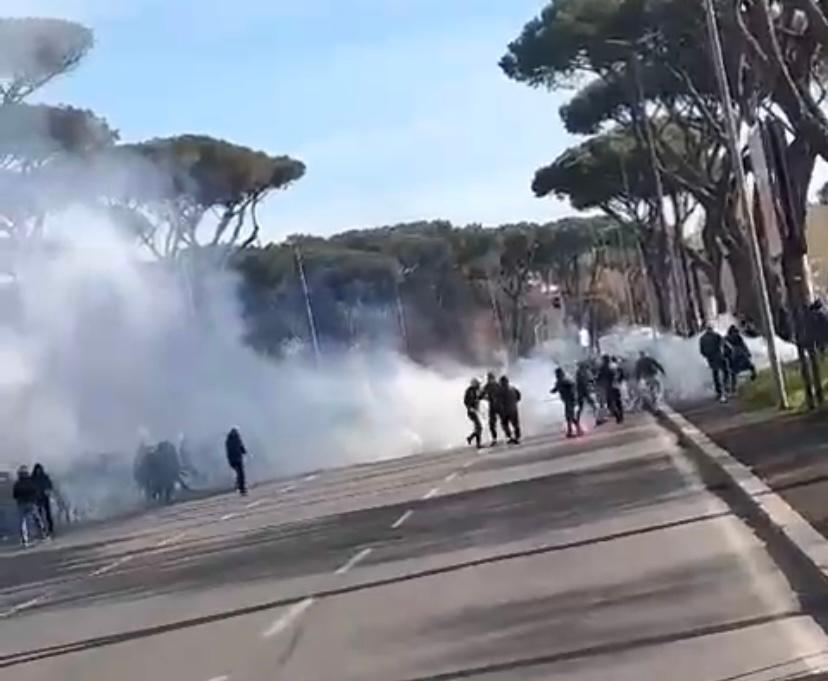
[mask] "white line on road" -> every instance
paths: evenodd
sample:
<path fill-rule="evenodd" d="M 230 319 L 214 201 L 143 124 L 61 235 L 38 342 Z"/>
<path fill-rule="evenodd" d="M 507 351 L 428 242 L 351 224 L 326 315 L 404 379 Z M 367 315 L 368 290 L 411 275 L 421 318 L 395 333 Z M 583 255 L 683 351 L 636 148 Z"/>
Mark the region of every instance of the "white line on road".
<path fill-rule="evenodd" d="M 316 600 L 312 597 L 308 597 L 292 606 L 284 615 L 272 623 L 262 634 L 262 638 L 271 638 L 279 634 L 286 629 L 306 611 Z"/>
<path fill-rule="evenodd" d="M 33 607 L 43 600 L 46 596 L 41 595 L 23 603 L 19 604 L 4 612 L 0 613 L 0 619 L 5 618 L 18 613 L 26 609 Z"/>
<path fill-rule="evenodd" d="M 220 519 L 222 521 L 229 520 L 238 516 L 240 514 L 237 512 L 231 512 L 221 516 Z"/>
<path fill-rule="evenodd" d="M 402 514 L 391 526 L 392 529 L 397 529 L 413 514 L 413 510 L 409 509 Z"/>
<path fill-rule="evenodd" d="M 296 484 L 292 484 L 287 486 L 281 490 L 281 493 L 288 493 L 294 491 L 296 488 Z"/>
<path fill-rule="evenodd" d="M 434 487 L 425 494 L 422 498 L 422 500 L 426 500 L 430 499 L 438 494 L 439 490 L 439 488 L 438 487 Z"/>
<path fill-rule="evenodd" d="M 230 677 L 226 675 L 222 675 L 222 676 L 213 677 L 207 681 L 229 681 Z"/>
<path fill-rule="evenodd" d="M 319 476 L 316 474 L 312 474 L 305 476 L 303 479 L 304 482 L 309 482 L 314 480 Z"/>
<path fill-rule="evenodd" d="M 247 504 L 246 507 L 248 509 L 252 509 L 257 507 L 265 502 L 264 498 L 254 501 Z"/>
<path fill-rule="evenodd" d="M 341 575 L 346 573 L 369 555 L 373 550 L 373 548 L 369 547 L 362 550 L 356 554 L 348 561 L 338 569 L 336 570 L 335 574 Z"/>
<path fill-rule="evenodd" d="M 92 572 L 89 576 L 100 576 L 105 574 L 124 564 L 133 559 L 134 555 L 126 555 Z"/>
<path fill-rule="evenodd" d="M 444 480 L 448 483 L 452 482 L 453 480 L 457 478 L 458 474 L 457 472 L 453 472 L 447 476 Z"/>
<path fill-rule="evenodd" d="M 156 544 L 156 547 L 164 547 L 170 544 L 172 544 L 178 541 L 187 535 L 187 531 L 183 531 L 176 534 L 161 540 Z"/>
<path fill-rule="evenodd" d="M 475 461 L 476 460 L 472 459 L 463 464 L 462 468 L 466 469 L 472 466 L 475 462 Z"/>

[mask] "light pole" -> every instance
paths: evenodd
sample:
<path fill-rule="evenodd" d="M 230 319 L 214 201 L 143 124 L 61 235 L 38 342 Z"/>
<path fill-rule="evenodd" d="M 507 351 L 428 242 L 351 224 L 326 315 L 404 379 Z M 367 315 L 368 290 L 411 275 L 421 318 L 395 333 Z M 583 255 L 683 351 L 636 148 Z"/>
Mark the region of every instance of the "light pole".
<path fill-rule="evenodd" d="M 318 365 L 320 357 L 320 351 L 315 321 L 307 282 L 300 249 L 299 244 L 294 244 L 293 249 L 298 273 L 305 303 L 307 319 L 310 333 L 315 363 Z"/>
<path fill-rule="evenodd" d="M 723 107 L 730 156 L 732 160 L 741 210 L 747 227 L 753 275 L 757 290 L 763 329 L 767 344 L 771 371 L 780 409 L 787 409 L 789 405 L 781 364 L 778 356 L 773 315 L 764 270 L 764 264 L 758 240 L 739 147 L 738 133 L 733 115 L 734 108 L 727 77 L 713 0 L 702 0 L 704 4 L 708 36 L 711 50 L 711 56 Z"/>

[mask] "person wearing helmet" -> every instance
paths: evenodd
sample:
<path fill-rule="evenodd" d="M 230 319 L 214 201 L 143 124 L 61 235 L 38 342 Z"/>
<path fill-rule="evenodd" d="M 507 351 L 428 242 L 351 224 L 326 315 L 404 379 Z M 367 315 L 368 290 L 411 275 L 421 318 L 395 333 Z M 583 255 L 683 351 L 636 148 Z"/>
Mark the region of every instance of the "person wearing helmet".
<path fill-rule="evenodd" d="M 37 508 L 38 492 L 36 484 L 32 479 L 26 466 L 21 466 L 18 470 L 17 479 L 13 487 L 12 493 L 18 509 L 20 524 L 19 523 L 21 542 L 24 547 L 30 547 L 32 527 L 37 527 L 41 538 L 45 537 L 45 531 Z"/>
<path fill-rule="evenodd" d="M 464 405 L 467 411 L 467 415 L 473 425 L 473 431 L 466 439 L 468 445 L 475 441 L 477 450 L 482 447 L 482 424 L 481 424 L 478 411 L 481 393 L 479 379 L 473 378 L 465 392 L 464 397 Z"/>

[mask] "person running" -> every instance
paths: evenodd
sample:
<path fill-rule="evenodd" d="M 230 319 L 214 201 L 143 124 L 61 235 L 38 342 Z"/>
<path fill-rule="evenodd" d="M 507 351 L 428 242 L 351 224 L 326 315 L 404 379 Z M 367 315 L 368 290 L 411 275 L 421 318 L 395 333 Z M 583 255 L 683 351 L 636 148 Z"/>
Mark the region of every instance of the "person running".
<path fill-rule="evenodd" d="M 644 395 L 649 402 L 649 406 L 655 406 L 661 390 L 659 375 L 665 376 L 666 372 L 663 366 L 655 359 L 649 356 L 645 351 L 641 351 L 638 359 L 635 365 L 635 378 L 637 383 L 644 383 Z"/>
<path fill-rule="evenodd" d="M 46 528 L 50 537 L 54 537 L 54 524 L 51 505 L 51 497 L 53 493 L 53 485 L 50 477 L 45 471 L 44 467 L 40 463 L 36 463 L 32 469 L 31 479 L 37 490 L 37 508 L 43 521 L 45 522 Z"/>
<path fill-rule="evenodd" d="M 590 361 L 586 360 L 578 364 L 575 375 L 575 381 L 577 409 L 576 417 L 579 423 L 582 417 L 584 406 L 586 403 L 591 407 L 593 416 L 597 424 L 600 420 L 598 406 L 594 397 L 594 388 L 595 380 Z"/>
<path fill-rule="evenodd" d="M 13 486 L 12 494 L 18 508 L 21 543 L 26 548 L 30 546 L 32 528 L 36 526 L 42 539 L 45 535 L 45 531 L 40 517 L 37 510 L 37 501 L 38 495 L 36 486 L 32 479 L 26 466 L 21 466 L 18 470 L 17 479 Z"/>
<path fill-rule="evenodd" d="M 580 417 L 577 402 L 578 400 L 576 387 L 576 383 L 566 375 L 563 369 L 559 367 L 555 370 L 556 383 L 550 392 L 559 395 L 563 403 L 567 430 L 566 434 L 567 438 L 572 438 L 583 435 L 580 423 Z"/>
<path fill-rule="evenodd" d="M 727 402 L 727 387 L 730 383 L 730 369 L 728 365 L 725 340 L 720 334 L 713 329 L 712 325 L 708 324 L 699 340 L 699 352 L 705 359 L 711 371 L 717 398 L 722 402 Z"/>
<path fill-rule="evenodd" d="M 518 405 L 521 399 L 521 393 L 517 388 L 511 385 L 508 378 L 505 375 L 500 378 L 500 392 L 501 424 L 508 443 L 514 445 L 520 444 L 521 436 L 521 432 Z"/>
<path fill-rule="evenodd" d="M 225 446 L 228 463 L 236 475 L 236 488 L 241 496 L 246 496 L 247 492 L 244 463 L 244 457 L 247 453 L 239 432 L 236 428 L 232 428 L 226 437 Z"/>
<path fill-rule="evenodd" d="M 608 355 L 603 355 L 601 364 L 598 371 L 597 380 L 600 389 L 603 391 L 608 410 L 619 424 L 623 422 L 624 418 L 624 410 L 621 393 L 621 386 L 624 380 L 624 374 L 618 362 L 613 359 Z"/>
<path fill-rule="evenodd" d="M 497 426 L 498 420 L 502 421 L 501 388 L 492 371 L 487 374 L 487 379 L 479 398 L 488 402 L 488 423 L 491 439 L 491 446 L 496 446 L 498 441 Z M 504 432 L 504 436 L 508 439 L 508 435 Z"/>
<path fill-rule="evenodd" d="M 751 380 L 757 379 L 757 371 L 753 362 L 751 353 L 740 331 L 735 325 L 731 325 L 728 330 L 725 336 L 725 341 L 730 350 L 730 364 L 731 392 L 735 393 L 737 379 L 739 374 L 746 371 L 750 373 Z"/>
<path fill-rule="evenodd" d="M 474 441 L 478 450 L 482 447 L 482 427 L 478 412 L 481 392 L 480 389 L 480 383 L 477 378 L 473 378 L 465 392 L 464 397 L 464 405 L 467 411 L 467 415 L 473 425 L 473 432 L 465 439 L 469 445 Z"/>

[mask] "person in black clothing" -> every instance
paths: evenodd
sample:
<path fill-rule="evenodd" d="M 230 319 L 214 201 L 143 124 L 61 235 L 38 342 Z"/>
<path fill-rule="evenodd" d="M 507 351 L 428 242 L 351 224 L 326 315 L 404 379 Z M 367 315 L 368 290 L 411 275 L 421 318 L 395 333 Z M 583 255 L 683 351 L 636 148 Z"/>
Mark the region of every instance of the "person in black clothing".
<path fill-rule="evenodd" d="M 639 395 L 642 399 L 642 406 L 647 406 L 643 399 L 649 401 L 651 407 L 655 406 L 661 390 L 661 386 L 658 378 L 659 374 L 666 375 L 664 367 L 654 358 L 649 356 L 645 351 L 641 351 L 638 359 L 635 365 L 635 377 L 636 381 L 639 385 Z M 645 392 L 640 389 L 640 383 L 644 384 Z"/>
<path fill-rule="evenodd" d="M 21 466 L 18 470 L 18 477 L 13 486 L 12 493 L 19 512 L 21 541 L 24 547 L 28 547 L 30 543 L 32 525 L 37 527 L 41 538 L 45 537 L 45 531 L 40 517 L 37 510 L 37 503 L 38 493 L 37 488 L 30 475 L 27 467 Z"/>
<path fill-rule="evenodd" d="M 725 339 L 726 344 L 729 351 L 730 367 L 730 388 L 731 392 L 735 392 L 736 386 L 736 380 L 739 374 L 745 371 L 749 372 L 752 380 L 756 380 L 757 374 L 755 366 L 752 361 L 751 353 L 742 335 L 739 330 L 735 325 L 731 325 L 728 330 Z"/>
<path fill-rule="evenodd" d="M 563 369 L 559 367 L 555 371 L 556 383 L 550 392 L 559 394 L 564 406 L 564 412 L 567 428 L 567 437 L 572 438 L 583 434 L 580 424 L 579 413 L 577 409 L 577 396 L 576 385 L 574 381 L 567 377 Z"/>
<path fill-rule="evenodd" d="M 247 453 L 239 432 L 236 428 L 232 428 L 227 435 L 225 443 L 226 453 L 228 463 L 234 471 L 236 475 L 236 488 L 239 492 L 241 496 L 246 496 L 247 492 L 244 463 L 244 457 Z"/>
<path fill-rule="evenodd" d="M 480 383 L 478 379 L 473 378 L 464 395 L 464 406 L 466 407 L 468 418 L 472 421 L 473 427 L 473 431 L 467 438 L 467 443 L 470 444 L 475 440 L 477 449 L 482 448 L 482 427 L 478 413 L 480 398 Z"/>
<path fill-rule="evenodd" d="M 54 524 L 51 506 L 51 496 L 53 492 L 53 485 L 49 476 L 46 472 L 42 464 L 38 463 L 32 469 L 31 479 L 37 489 L 37 509 L 45 523 L 49 535 L 54 537 Z"/>
<path fill-rule="evenodd" d="M 480 399 L 484 400 L 488 402 L 488 424 L 491 437 L 491 446 L 497 445 L 497 423 L 499 418 L 502 421 L 500 398 L 501 390 L 493 372 L 487 373 L 487 381 L 480 394 Z M 508 434 L 504 434 L 508 439 Z"/>
<path fill-rule="evenodd" d="M 595 419 L 598 420 L 598 407 L 593 396 L 594 386 L 595 381 L 592 369 L 589 361 L 583 361 L 578 364 L 575 375 L 575 383 L 577 406 L 577 411 L 576 415 L 579 423 L 583 413 L 584 405 L 588 404 L 591 408 Z"/>
<path fill-rule="evenodd" d="M 727 401 L 726 389 L 730 382 L 730 369 L 728 365 L 727 350 L 724 338 L 713 329 L 712 325 L 707 325 L 699 341 L 700 354 L 705 358 L 712 373 L 715 391 L 718 398 L 723 402 Z"/>
<path fill-rule="evenodd" d="M 607 406 L 610 412 L 614 417 L 617 423 L 622 423 L 624 419 L 624 410 L 621 395 L 621 385 L 624 380 L 624 374 L 619 363 L 608 355 L 603 355 L 601 364 L 598 371 L 597 380 L 600 389 L 604 392 Z"/>
<path fill-rule="evenodd" d="M 502 375 L 499 386 L 500 388 L 499 394 L 501 413 L 501 422 L 504 433 L 507 438 L 508 444 L 520 444 L 521 433 L 518 404 L 521 398 L 521 394 L 519 390 L 510 384 L 508 377 Z"/>

